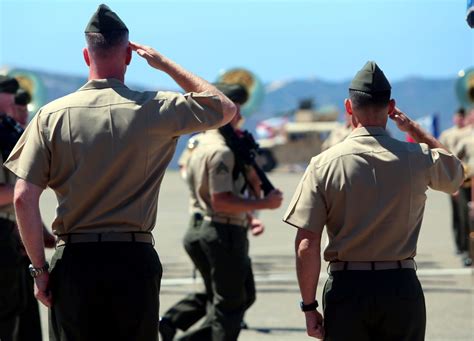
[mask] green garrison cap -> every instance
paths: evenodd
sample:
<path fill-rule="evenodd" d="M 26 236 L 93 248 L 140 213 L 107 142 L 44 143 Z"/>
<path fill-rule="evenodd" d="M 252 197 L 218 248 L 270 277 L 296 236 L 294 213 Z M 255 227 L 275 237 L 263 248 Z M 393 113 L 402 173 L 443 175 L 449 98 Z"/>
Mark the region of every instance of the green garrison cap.
<path fill-rule="evenodd" d="M 0 93 L 6 93 L 15 94 L 17 91 L 19 87 L 19 83 L 18 82 L 15 78 L 2 75 L 0 75 Z"/>
<path fill-rule="evenodd" d="M 247 100 L 248 98 L 248 93 L 245 87 L 239 84 L 216 83 L 215 85 L 217 88 L 219 90 L 232 101 L 235 103 L 243 105 Z"/>
<path fill-rule="evenodd" d="M 116 13 L 111 10 L 107 5 L 101 4 L 91 18 L 85 29 L 85 33 L 104 33 L 112 31 L 118 31 L 123 30 L 128 31 L 128 28 L 126 26 Z"/>
<path fill-rule="evenodd" d="M 15 95 L 15 104 L 20 105 L 26 105 L 30 103 L 32 98 L 30 94 L 26 90 L 19 88 Z"/>
<path fill-rule="evenodd" d="M 383 72 L 374 61 L 368 61 L 364 66 L 355 76 L 350 84 L 349 89 L 363 92 L 367 93 L 371 93 L 382 92 L 391 90 L 391 86 L 388 80 L 385 76 Z"/>

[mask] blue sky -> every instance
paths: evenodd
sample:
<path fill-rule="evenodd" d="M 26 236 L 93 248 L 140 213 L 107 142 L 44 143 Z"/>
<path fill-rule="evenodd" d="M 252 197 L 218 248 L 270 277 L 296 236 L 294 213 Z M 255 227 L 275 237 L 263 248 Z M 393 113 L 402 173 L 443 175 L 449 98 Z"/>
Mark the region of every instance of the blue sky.
<path fill-rule="evenodd" d="M 335 81 L 350 79 L 368 59 L 375 60 L 392 80 L 415 76 L 434 78 L 454 77 L 459 70 L 474 65 L 474 32 L 465 22 L 466 0 L 304 0 L 216 1 L 110 1 L 105 1 L 129 26 L 131 39 L 152 46 L 185 67 L 211 81 L 215 80 L 220 70 L 239 66 L 249 68 L 265 82 L 303 78 L 317 78 Z M 87 69 L 82 59 L 83 29 L 100 1 L 50 1 L 0 0 L 0 64 L 78 75 L 87 75 Z M 177 88 L 166 75 L 150 68 L 136 55 L 127 73 L 127 81 L 153 87 Z"/>

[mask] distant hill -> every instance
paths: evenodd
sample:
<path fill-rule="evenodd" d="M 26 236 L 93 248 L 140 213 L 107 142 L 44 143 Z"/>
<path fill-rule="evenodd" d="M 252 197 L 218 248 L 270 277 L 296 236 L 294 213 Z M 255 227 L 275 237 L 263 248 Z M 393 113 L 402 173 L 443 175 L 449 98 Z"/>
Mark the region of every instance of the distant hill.
<path fill-rule="evenodd" d="M 276 81 L 266 85 L 266 94 L 261 107 L 257 113 L 247 119 L 245 126 L 249 131 L 254 131 L 256 124 L 262 120 L 297 108 L 299 100 L 312 97 L 317 106 L 336 105 L 343 113 L 343 102 L 347 95 L 349 81 L 341 82 L 332 82 L 315 79 L 303 79 L 291 81 Z M 396 99 L 398 106 L 415 119 L 430 114 L 439 113 L 440 127 L 442 131 L 450 126 L 452 112 L 459 106 L 454 91 L 455 78 L 449 79 L 428 79 L 413 77 L 392 83 L 392 97 Z M 76 90 L 86 82 L 85 77 L 58 74 L 32 70 L 27 70 L 40 79 L 44 85 L 46 101 L 50 101 Z M 184 147 L 187 137 L 179 141 L 176 155 L 171 164 L 173 168 L 177 166 L 177 158 Z M 143 86 L 131 84 L 130 87 L 139 90 L 145 90 Z M 403 138 L 392 126 L 391 130 L 395 137 Z"/>
<path fill-rule="evenodd" d="M 395 98 L 399 107 L 415 118 L 436 112 L 440 114 L 443 129 L 449 126 L 452 112 L 459 106 L 456 99 L 454 89 L 455 79 L 433 79 L 412 78 L 392 83 L 392 97 Z M 331 104 L 336 105 L 343 113 L 343 102 L 348 94 L 349 81 L 345 82 L 329 82 L 321 80 L 297 80 L 289 82 L 275 82 L 271 83 L 266 86 L 266 96 L 256 118 L 264 118 L 272 116 L 276 113 L 288 111 L 294 109 L 298 106 L 299 99 L 306 98 L 313 98 L 317 106 L 322 106 Z"/>

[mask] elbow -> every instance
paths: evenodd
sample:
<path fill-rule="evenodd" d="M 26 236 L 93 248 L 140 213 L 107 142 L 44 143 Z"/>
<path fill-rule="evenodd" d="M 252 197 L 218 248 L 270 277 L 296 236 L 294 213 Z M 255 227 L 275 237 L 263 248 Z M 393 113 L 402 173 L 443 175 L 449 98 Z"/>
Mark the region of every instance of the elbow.
<path fill-rule="evenodd" d="M 14 192 L 13 199 L 13 203 L 16 212 L 24 210 L 28 207 L 28 201 L 26 196 L 24 192 L 15 190 Z"/>
<path fill-rule="evenodd" d="M 295 247 L 297 256 L 301 258 L 312 257 L 320 255 L 320 241 L 321 241 L 320 237 L 316 234 L 307 230 L 299 229 L 296 236 L 295 241 Z"/>

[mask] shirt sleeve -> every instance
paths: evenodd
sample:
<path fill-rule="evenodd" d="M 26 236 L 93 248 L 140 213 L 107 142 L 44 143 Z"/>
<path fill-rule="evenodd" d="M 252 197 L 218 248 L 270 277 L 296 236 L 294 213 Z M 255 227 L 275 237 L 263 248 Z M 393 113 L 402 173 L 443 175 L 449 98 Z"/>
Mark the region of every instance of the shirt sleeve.
<path fill-rule="evenodd" d="M 438 148 L 430 149 L 432 164 L 429 170 L 430 181 L 428 185 L 433 189 L 449 193 L 453 193 L 458 190 L 461 183 L 464 177 L 464 171 L 460 160 L 456 157 L 443 149 Z"/>
<path fill-rule="evenodd" d="M 283 221 L 298 228 L 303 228 L 317 233 L 322 231 L 327 220 L 327 211 L 324 198 L 318 186 L 314 166 L 311 162 L 298 185 L 288 208 L 283 218 Z"/>
<path fill-rule="evenodd" d="M 165 128 L 174 136 L 178 136 L 211 129 L 218 127 L 223 118 L 222 108 L 220 100 L 218 97 L 207 92 L 199 93 L 192 92 L 184 94 L 169 92 L 162 92 L 159 96 L 165 96 L 165 101 L 161 107 L 158 117 L 160 119 L 159 126 Z M 214 108 L 220 108 L 216 111 Z"/>
<path fill-rule="evenodd" d="M 4 165 L 18 177 L 27 181 L 44 189 L 48 184 L 49 180 L 51 155 L 48 147 L 48 143 L 44 135 L 43 127 L 41 123 L 40 112 L 32 120 L 12 151 Z"/>
<path fill-rule="evenodd" d="M 228 149 L 217 150 L 209 159 L 208 166 L 209 190 L 211 194 L 215 193 L 232 192 L 233 190 L 233 180 L 232 173 L 235 161 L 234 156 L 232 151 Z"/>

